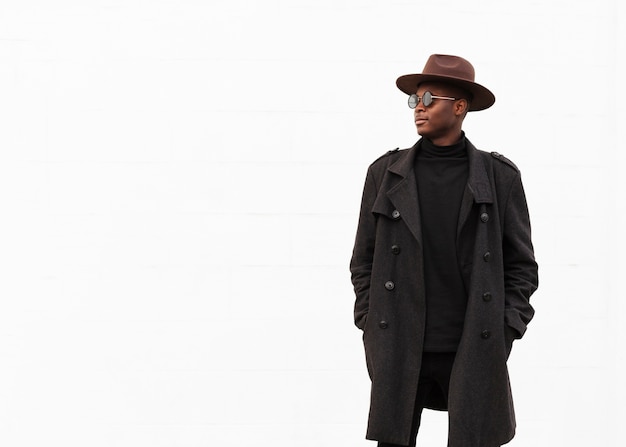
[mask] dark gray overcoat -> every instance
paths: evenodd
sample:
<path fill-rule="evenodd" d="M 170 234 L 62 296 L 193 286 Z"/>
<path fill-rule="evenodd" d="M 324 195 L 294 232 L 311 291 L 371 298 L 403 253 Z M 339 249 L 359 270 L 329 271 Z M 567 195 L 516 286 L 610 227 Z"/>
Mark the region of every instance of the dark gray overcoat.
<path fill-rule="evenodd" d="M 479 151 L 468 141 L 469 174 L 461 205 L 457 233 L 457 257 L 467 293 L 467 308 L 463 332 L 452 372 L 448 402 L 429 402 L 429 408 L 449 411 L 449 447 L 496 447 L 511 441 L 515 431 L 515 420 L 506 362 L 514 339 L 521 338 L 534 313 L 528 299 L 538 286 L 537 265 L 534 258 L 528 210 L 519 171 L 512 162 L 498 154 Z M 408 445 L 421 362 L 425 321 L 425 291 L 424 287 L 420 212 L 414 166 L 415 157 L 420 145 L 420 141 L 411 149 L 392 151 L 377 160 L 369 167 L 365 183 L 355 244 L 350 265 L 356 298 L 354 315 L 356 326 L 363 330 L 367 368 L 372 382 L 367 439 L 403 445 Z"/>

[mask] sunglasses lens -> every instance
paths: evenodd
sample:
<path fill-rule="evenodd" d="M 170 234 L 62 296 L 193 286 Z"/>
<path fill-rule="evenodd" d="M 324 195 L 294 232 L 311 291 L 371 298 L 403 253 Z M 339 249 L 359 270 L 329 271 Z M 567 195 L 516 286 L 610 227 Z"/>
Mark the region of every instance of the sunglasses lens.
<path fill-rule="evenodd" d="M 432 96 L 431 92 L 425 91 L 427 92 L 424 92 L 422 99 L 424 106 L 428 107 L 432 102 Z"/>
<path fill-rule="evenodd" d="M 408 106 L 412 109 L 414 109 L 417 105 L 419 102 L 419 98 L 414 94 L 413 94 L 409 96 L 408 101 Z"/>

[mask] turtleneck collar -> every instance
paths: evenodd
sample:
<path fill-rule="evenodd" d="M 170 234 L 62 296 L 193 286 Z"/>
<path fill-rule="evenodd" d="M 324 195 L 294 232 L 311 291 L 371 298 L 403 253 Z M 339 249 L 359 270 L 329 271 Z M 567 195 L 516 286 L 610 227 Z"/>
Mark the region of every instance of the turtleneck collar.
<path fill-rule="evenodd" d="M 467 158 L 466 145 L 466 140 L 465 135 L 463 132 L 458 142 L 448 146 L 439 146 L 432 143 L 433 142 L 426 138 L 422 139 L 420 150 L 418 154 L 418 158 Z"/>

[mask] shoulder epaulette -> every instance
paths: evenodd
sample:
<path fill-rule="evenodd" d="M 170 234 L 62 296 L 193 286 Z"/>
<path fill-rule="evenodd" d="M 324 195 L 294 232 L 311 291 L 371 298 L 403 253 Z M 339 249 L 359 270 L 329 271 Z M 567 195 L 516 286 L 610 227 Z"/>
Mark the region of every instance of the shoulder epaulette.
<path fill-rule="evenodd" d="M 399 151 L 399 148 L 395 148 L 395 149 L 390 150 L 385 153 L 372 162 L 374 163 L 379 160 L 390 155 Z"/>
<path fill-rule="evenodd" d="M 519 171 L 518 167 L 510 160 L 501 154 L 497 152 L 491 152 L 491 156 L 494 158 L 503 162 L 515 169 L 515 170 Z"/>

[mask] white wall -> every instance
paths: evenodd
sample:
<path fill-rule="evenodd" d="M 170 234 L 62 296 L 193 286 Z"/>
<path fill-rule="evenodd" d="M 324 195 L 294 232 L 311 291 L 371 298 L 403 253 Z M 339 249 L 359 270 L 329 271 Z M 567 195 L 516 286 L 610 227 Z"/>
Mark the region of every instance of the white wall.
<path fill-rule="evenodd" d="M 618 164 L 625 162 L 623 128 L 625 12 L 617 0 L 568 1 L 245 0 L 0 0 L 0 446 L 370 446 L 364 439 L 368 400 L 368 384 L 359 332 L 352 324 L 353 297 L 348 268 L 366 165 L 390 148 L 411 146 L 417 138 L 404 95 L 395 88 L 396 76 L 421 70 L 430 53 L 458 54 L 473 61 L 479 81 L 496 92 L 496 106 L 466 119 L 466 134 L 478 147 L 503 153 L 521 167 L 530 206 L 541 284 L 533 300 L 537 313 L 524 340 L 517 343 L 510 363 L 518 420 L 518 434 L 511 446 L 618 446 L 624 419 L 626 310 L 623 299 L 626 182 Z M 445 445 L 445 414 L 428 413 L 419 440 Z"/>

